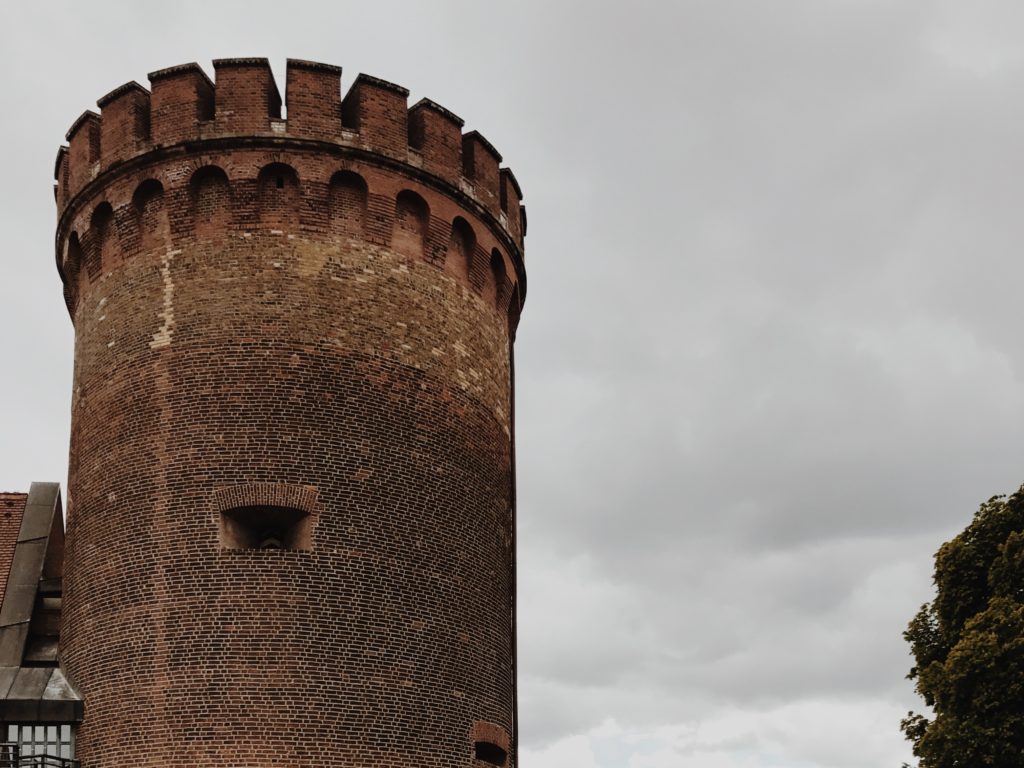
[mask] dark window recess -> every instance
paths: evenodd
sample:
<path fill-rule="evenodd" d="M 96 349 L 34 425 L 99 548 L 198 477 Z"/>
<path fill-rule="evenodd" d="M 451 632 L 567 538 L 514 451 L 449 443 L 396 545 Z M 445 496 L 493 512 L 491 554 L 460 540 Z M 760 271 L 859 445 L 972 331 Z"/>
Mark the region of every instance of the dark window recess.
<path fill-rule="evenodd" d="M 477 741 L 474 745 L 474 758 L 497 766 L 504 766 L 507 759 L 507 754 L 505 750 L 496 744 L 484 741 Z"/>
<path fill-rule="evenodd" d="M 306 511 L 287 507 L 271 506 L 247 506 L 224 510 L 221 515 L 221 546 L 228 549 L 277 549 L 306 550 L 311 549 L 311 525 L 310 516 Z"/>
<path fill-rule="evenodd" d="M 284 189 L 285 185 L 285 181 L 283 175 L 277 175 L 276 180 L 276 189 Z"/>

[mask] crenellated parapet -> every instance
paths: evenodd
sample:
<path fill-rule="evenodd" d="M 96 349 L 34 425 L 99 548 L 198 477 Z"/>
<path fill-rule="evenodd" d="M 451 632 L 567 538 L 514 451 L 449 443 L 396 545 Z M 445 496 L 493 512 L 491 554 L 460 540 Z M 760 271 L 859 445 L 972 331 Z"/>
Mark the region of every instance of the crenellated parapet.
<path fill-rule="evenodd" d="M 141 166 L 185 154 L 192 155 L 240 147 L 255 149 L 305 149 L 337 157 L 341 171 L 346 162 L 385 166 L 455 199 L 503 242 L 511 274 L 518 276 L 519 294 L 525 294 L 525 271 L 521 260 L 526 217 L 520 188 L 510 169 L 501 167 L 502 156 L 477 130 L 463 132 L 463 121 L 452 112 L 425 98 L 408 108 L 408 90 L 392 83 L 360 73 L 342 98 L 341 67 L 289 58 L 284 103 L 266 58 L 215 59 L 215 82 L 194 62 L 149 73 L 150 90 L 133 81 L 119 87 L 98 100 L 99 112 L 87 111 L 68 129 L 66 146 L 59 149 L 55 170 L 55 192 L 64 242 L 96 189 L 110 190 L 118 176 L 130 174 Z M 379 213 L 390 211 L 394 204 L 375 201 Z M 57 256 L 63 272 L 63 253 Z M 441 238 L 432 223 L 427 227 Z M 328 184 L 329 177 L 315 183 Z"/>
<path fill-rule="evenodd" d="M 291 59 L 280 91 L 265 58 L 214 60 L 211 78 L 195 63 L 152 72 L 148 89 L 133 81 L 112 91 L 75 122 L 56 158 L 57 260 L 76 337 L 60 661 L 85 703 L 74 745 L 82 765 L 183 766 L 421 766 L 516 765 L 514 341 L 526 290 L 521 187 L 495 147 L 445 107 L 424 98 L 409 107 L 405 88 L 361 74 L 343 92 L 339 67 Z"/>

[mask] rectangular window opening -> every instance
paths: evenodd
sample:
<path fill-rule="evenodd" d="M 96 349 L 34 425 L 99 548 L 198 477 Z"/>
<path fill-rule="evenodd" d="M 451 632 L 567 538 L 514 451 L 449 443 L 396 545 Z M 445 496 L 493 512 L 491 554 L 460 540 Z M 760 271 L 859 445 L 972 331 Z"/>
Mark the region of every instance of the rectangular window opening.
<path fill-rule="evenodd" d="M 75 768 L 77 763 L 74 759 L 74 734 L 71 724 L 26 724 L 8 723 L 3 730 L 4 739 L 0 746 L 0 766 L 16 766 L 29 765 L 50 766 L 54 768 Z"/>
<path fill-rule="evenodd" d="M 496 744 L 485 741 L 477 741 L 474 745 L 474 753 L 475 759 L 497 766 L 504 766 L 507 759 L 507 754 L 505 750 Z"/>
<path fill-rule="evenodd" d="M 308 550 L 312 548 L 311 519 L 307 511 L 288 507 L 260 505 L 231 508 L 223 511 L 220 518 L 220 540 L 222 548 L 236 550 Z"/>

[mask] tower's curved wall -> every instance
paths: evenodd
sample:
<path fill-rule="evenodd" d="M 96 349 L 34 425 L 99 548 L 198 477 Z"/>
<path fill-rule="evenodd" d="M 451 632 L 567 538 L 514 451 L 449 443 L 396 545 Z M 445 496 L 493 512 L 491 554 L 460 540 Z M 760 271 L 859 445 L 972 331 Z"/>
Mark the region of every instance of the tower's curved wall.
<path fill-rule="evenodd" d="M 513 763 L 514 657 L 511 344 L 525 292 L 519 186 L 492 146 L 448 111 L 426 100 L 407 110 L 405 89 L 360 74 L 342 100 L 337 67 L 289 60 L 286 119 L 266 60 L 216 60 L 216 85 L 194 64 L 151 73 L 151 92 L 132 82 L 100 100 L 102 114 L 85 113 L 72 128 L 57 161 L 57 258 L 76 335 L 67 550 L 61 639 L 62 664 L 86 702 L 76 748 L 85 768 L 104 766 L 470 766 L 490 758 Z M 268 548 L 238 533 L 263 513 L 302 521 Z"/>

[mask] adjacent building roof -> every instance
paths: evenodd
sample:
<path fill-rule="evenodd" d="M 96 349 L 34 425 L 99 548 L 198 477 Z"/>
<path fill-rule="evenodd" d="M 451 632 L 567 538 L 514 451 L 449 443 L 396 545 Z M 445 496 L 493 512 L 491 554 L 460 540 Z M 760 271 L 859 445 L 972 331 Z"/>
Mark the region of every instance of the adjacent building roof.
<path fill-rule="evenodd" d="M 15 547 L 20 529 L 27 498 L 27 493 L 11 492 L 0 492 L 0 604 L 2 604 Z"/>
<path fill-rule="evenodd" d="M 0 722 L 70 722 L 82 720 L 83 702 L 65 678 L 58 662 L 59 623 L 61 602 L 61 577 L 64 549 L 63 517 L 59 486 L 54 483 L 33 483 L 28 494 L 0 493 L 0 581 L 4 586 L 0 601 Z"/>

